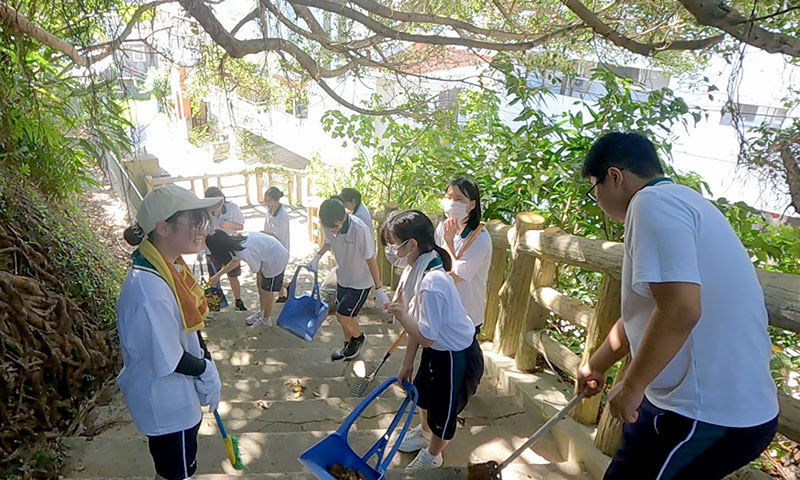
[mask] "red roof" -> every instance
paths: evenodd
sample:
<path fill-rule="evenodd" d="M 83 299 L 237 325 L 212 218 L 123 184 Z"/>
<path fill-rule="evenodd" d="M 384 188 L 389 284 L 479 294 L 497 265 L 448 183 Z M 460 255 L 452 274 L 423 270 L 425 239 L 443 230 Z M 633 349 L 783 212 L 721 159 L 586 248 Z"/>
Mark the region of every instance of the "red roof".
<path fill-rule="evenodd" d="M 493 59 L 493 54 L 479 55 L 466 50 L 440 46 L 416 43 L 410 49 L 391 58 L 392 63 L 406 72 L 414 74 L 423 74 L 471 66 L 488 65 Z"/>

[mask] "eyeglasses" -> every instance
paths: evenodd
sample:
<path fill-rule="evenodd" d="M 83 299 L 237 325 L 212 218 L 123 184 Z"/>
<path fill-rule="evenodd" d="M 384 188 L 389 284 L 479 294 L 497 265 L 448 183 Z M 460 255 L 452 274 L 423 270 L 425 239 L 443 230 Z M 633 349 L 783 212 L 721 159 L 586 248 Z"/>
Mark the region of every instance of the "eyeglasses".
<path fill-rule="evenodd" d="M 190 223 L 176 222 L 175 225 L 180 225 L 188 228 L 192 236 L 195 237 L 208 233 L 210 229 L 210 222 L 207 217 L 198 223 Z"/>
<path fill-rule="evenodd" d="M 600 182 L 598 181 L 594 183 L 588 191 L 586 191 L 585 196 L 592 201 L 596 203 L 597 202 L 597 198 L 595 194 L 594 195 L 594 191 L 599 184 Z"/>

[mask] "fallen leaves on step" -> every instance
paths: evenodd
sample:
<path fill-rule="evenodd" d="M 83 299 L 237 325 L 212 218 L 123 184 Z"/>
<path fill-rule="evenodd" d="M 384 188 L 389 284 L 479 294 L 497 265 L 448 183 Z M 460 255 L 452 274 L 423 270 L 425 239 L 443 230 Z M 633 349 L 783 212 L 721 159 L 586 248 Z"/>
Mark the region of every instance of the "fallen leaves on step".
<path fill-rule="evenodd" d="M 260 408 L 265 410 L 269 408 L 270 407 L 270 403 L 264 400 L 257 400 L 255 403 L 256 406 Z"/>
<path fill-rule="evenodd" d="M 293 382 L 288 380 L 285 385 L 289 386 L 296 399 L 297 398 L 302 398 L 306 389 L 306 387 L 302 385 L 299 379 L 297 379 Z"/>
<path fill-rule="evenodd" d="M 327 469 L 332 476 L 338 480 L 365 480 L 365 477 L 359 472 L 355 470 L 336 464 Z"/>

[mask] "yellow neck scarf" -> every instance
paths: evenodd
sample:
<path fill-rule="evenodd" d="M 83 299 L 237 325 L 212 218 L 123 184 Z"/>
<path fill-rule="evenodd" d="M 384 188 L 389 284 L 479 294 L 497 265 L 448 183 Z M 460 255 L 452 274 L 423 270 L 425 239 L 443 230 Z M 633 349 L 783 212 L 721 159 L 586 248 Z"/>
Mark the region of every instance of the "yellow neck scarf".
<path fill-rule="evenodd" d="M 203 288 L 197 283 L 188 267 L 181 257 L 178 257 L 177 263 L 179 267 L 179 271 L 170 265 L 161 253 L 149 240 L 145 239 L 139 247 L 139 252 L 143 258 L 153 266 L 161 277 L 167 282 L 177 301 L 179 308 L 183 325 L 187 332 L 194 332 L 204 327 L 204 319 L 210 312 L 204 296 Z"/>

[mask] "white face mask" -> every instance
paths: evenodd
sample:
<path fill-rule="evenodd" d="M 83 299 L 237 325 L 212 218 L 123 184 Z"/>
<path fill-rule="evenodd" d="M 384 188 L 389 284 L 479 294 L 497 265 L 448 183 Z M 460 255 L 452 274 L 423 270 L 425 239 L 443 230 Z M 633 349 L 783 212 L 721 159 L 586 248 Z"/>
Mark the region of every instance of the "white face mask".
<path fill-rule="evenodd" d="M 466 203 L 458 202 L 448 198 L 443 198 L 441 203 L 442 208 L 447 218 L 451 218 L 460 221 L 466 220 L 469 212 L 467 210 L 468 206 Z"/>
<path fill-rule="evenodd" d="M 409 241 L 407 240 L 398 246 L 388 245 L 385 248 L 385 254 L 387 261 L 394 265 L 398 267 L 404 267 L 408 265 L 407 259 L 410 252 L 405 255 L 401 257 L 397 255 L 397 251 L 404 245 Z"/>

